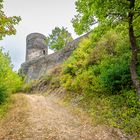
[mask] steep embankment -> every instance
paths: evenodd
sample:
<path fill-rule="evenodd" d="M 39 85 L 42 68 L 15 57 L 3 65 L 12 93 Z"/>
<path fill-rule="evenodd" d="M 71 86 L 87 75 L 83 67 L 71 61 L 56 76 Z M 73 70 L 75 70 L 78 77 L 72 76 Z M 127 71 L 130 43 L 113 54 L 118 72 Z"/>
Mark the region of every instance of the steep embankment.
<path fill-rule="evenodd" d="M 23 139 L 29 140 L 27 139 L 34 140 L 94 140 L 113 140 L 126 139 L 122 134 L 118 133 L 112 129 L 108 129 L 107 127 L 99 126 L 92 126 L 89 117 L 81 112 L 82 113 L 75 113 L 71 111 L 71 109 L 60 104 L 60 99 L 57 95 L 53 94 L 52 96 L 52 94 L 46 97 L 41 95 L 35 95 L 17 94 L 19 95 L 14 95 L 14 106 L 7 115 L 6 119 L 0 121 L 0 139 L 3 140 L 25 140 Z"/>

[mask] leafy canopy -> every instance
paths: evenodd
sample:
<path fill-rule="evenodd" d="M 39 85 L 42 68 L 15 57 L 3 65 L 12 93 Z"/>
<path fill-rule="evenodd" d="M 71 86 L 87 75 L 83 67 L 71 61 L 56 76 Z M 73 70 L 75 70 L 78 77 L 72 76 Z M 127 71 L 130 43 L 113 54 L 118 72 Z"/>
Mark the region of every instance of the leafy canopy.
<path fill-rule="evenodd" d="M 128 21 L 128 14 L 130 10 L 130 0 L 93 0 L 77 0 L 75 4 L 76 4 L 76 9 L 78 14 L 72 19 L 72 22 L 74 27 L 77 34 L 81 34 L 90 30 L 91 26 L 94 25 L 97 21 L 97 19 L 99 23 L 102 21 L 108 21 L 111 23 L 116 23 L 116 24 L 121 21 Z M 137 17 L 140 15 L 140 0 L 135 0 L 135 7 L 133 13 L 134 11 L 135 18 L 134 22 L 138 22 L 136 21 L 140 18 Z"/>
<path fill-rule="evenodd" d="M 21 19 L 21 18 L 16 16 L 8 17 L 4 14 L 3 9 L 3 0 L 0 0 L 0 40 L 2 40 L 5 35 L 12 35 L 16 33 L 16 28 L 15 30 L 14 25 L 18 24 Z"/>
<path fill-rule="evenodd" d="M 66 46 L 67 44 L 73 40 L 72 36 L 71 35 L 67 30 L 67 28 L 61 27 L 63 28 L 55 27 L 55 29 L 53 29 L 51 34 L 48 36 L 46 41 L 48 46 L 49 46 L 49 48 L 55 51 L 59 50 Z"/>

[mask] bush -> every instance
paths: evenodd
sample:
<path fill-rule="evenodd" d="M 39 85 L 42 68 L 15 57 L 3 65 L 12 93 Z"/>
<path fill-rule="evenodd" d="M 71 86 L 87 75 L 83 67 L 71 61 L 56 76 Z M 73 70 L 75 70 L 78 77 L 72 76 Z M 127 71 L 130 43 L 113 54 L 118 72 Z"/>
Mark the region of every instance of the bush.
<path fill-rule="evenodd" d="M 100 40 L 95 39 L 98 36 L 92 36 L 92 35 L 87 38 L 83 39 L 79 44 L 79 47 L 68 60 L 64 63 L 63 68 L 62 80 L 61 81 L 62 85 L 69 90 L 81 92 L 85 93 L 86 92 L 103 92 L 108 91 L 114 93 L 121 91 L 122 89 L 127 87 L 131 87 L 131 80 L 129 67 L 130 55 L 128 40 L 126 39 L 121 35 L 112 30 L 111 30 L 101 37 Z M 93 42 L 96 41 L 97 40 L 97 42 Z M 82 81 L 87 81 L 85 82 Z"/>
<path fill-rule="evenodd" d="M 131 88 L 132 82 L 131 84 L 131 79 L 129 67 L 129 63 L 126 60 L 130 59 L 128 58 L 123 58 L 125 59 L 117 58 L 112 59 L 114 58 L 106 60 L 105 59 L 102 61 L 100 69 L 101 74 L 100 75 L 101 82 L 104 88 L 106 88 L 106 89 L 111 91 L 112 93 L 115 92 L 115 93 L 120 91 L 124 88 Z"/>
<path fill-rule="evenodd" d="M 2 49 L 0 49 L 0 104 L 4 102 L 11 93 L 15 92 L 20 89 L 22 85 L 22 81 L 20 77 L 19 77 L 17 73 L 12 70 L 12 66 L 10 60 L 9 55 L 2 52 Z"/>
<path fill-rule="evenodd" d="M 89 112 L 93 119 L 93 122 L 97 124 L 104 124 L 119 128 L 123 130 L 127 133 L 128 133 L 137 137 L 140 137 L 139 133 L 140 131 L 140 118 L 139 105 L 140 105 L 137 99 L 135 92 L 131 90 L 124 90 L 118 95 L 112 95 L 96 94 L 88 93 L 90 94 L 83 94 L 83 95 L 79 103 L 82 107 L 86 108 L 88 112 Z"/>
<path fill-rule="evenodd" d="M 5 101 L 5 100 L 8 96 L 7 93 L 6 88 L 1 85 L 0 86 L 0 104 Z"/>
<path fill-rule="evenodd" d="M 62 68 L 61 85 L 67 89 L 75 93 L 73 98 L 79 98 L 79 104 L 85 108 L 91 114 L 93 119 L 97 124 L 101 124 L 101 123 L 105 124 L 122 129 L 126 132 L 130 134 L 138 136 L 140 129 L 140 124 L 138 120 L 140 119 L 139 107 L 139 103 L 136 97 L 136 93 L 133 91 L 130 73 L 129 67 L 130 59 L 131 54 L 129 46 L 129 42 L 126 36 L 120 31 L 119 33 L 114 30 L 116 29 L 112 29 L 103 32 L 105 33 L 101 35 L 102 32 L 96 30 L 88 37 L 82 40 L 79 44 L 79 48 L 77 48 L 71 57 L 64 63 Z M 138 72 L 140 73 L 139 69 L 138 65 Z M 100 28 L 97 29 L 100 30 Z"/>

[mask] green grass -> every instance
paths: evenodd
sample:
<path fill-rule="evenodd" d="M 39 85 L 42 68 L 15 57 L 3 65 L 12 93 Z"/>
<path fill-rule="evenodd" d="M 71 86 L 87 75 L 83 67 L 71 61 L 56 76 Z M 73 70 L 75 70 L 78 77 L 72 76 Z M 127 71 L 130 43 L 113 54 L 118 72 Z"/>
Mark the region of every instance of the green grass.
<path fill-rule="evenodd" d="M 4 103 L 0 105 L 0 118 L 1 120 L 4 116 L 5 118 L 5 114 L 6 115 L 8 110 L 9 110 L 12 105 L 12 99 L 10 98 L 8 98 Z"/>
<path fill-rule="evenodd" d="M 106 125 L 120 129 L 125 133 L 132 136 L 136 139 L 140 139 L 140 113 L 139 104 L 137 100 L 136 99 L 135 92 L 133 91 L 124 91 L 120 94 L 116 95 L 112 95 L 102 94 L 100 95 L 95 93 L 91 93 L 79 95 L 74 94 L 69 92 L 65 95 L 64 102 L 70 102 L 77 105 L 83 109 L 91 116 L 94 125 Z"/>

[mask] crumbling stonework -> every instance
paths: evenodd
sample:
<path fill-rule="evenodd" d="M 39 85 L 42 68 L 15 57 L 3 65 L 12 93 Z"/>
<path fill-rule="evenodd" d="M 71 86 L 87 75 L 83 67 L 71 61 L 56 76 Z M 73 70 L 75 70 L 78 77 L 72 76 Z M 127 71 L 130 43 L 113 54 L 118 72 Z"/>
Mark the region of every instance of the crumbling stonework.
<path fill-rule="evenodd" d="M 76 39 L 68 44 L 62 49 L 52 54 L 48 55 L 48 49 L 44 43 L 45 36 L 38 33 L 34 33 L 27 36 L 26 58 L 26 62 L 21 65 L 22 73 L 26 78 L 26 82 L 28 82 L 31 80 L 35 80 L 39 78 L 45 74 L 51 69 L 56 66 L 60 64 L 67 59 L 78 46 L 78 44 L 81 38 L 88 36 L 88 34 L 85 35 Z"/>
<path fill-rule="evenodd" d="M 29 34 L 26 39 L 26 62 L 29 61 L 34 60 L 32 59 L 39 58 L 40 56 L 47 55 L 48 55 L 48 47 L 47 47 L 45 42 L 46 38 L 45 36 L 39 33 L 31 33 L 33 34 Z"/>

